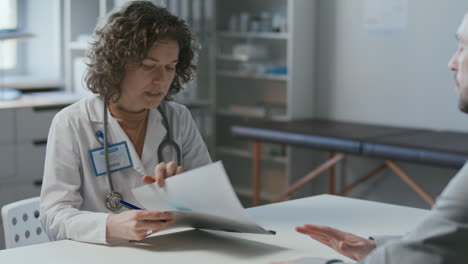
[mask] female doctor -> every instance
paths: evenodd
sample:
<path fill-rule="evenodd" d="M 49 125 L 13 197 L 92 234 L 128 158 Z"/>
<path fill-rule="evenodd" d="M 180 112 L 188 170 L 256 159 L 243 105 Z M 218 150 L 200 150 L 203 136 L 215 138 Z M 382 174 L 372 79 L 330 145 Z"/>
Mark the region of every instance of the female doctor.
<path fill-rule="evenodd" d="M 194 54 L 191 32 L 184 21 L 148 1 L 134 1 L 111 14 L 103 27 L 98 26 L 88 55 L 89 61 L 86 77 L 87 86 L 95 95 L 87 97 L 64 109 L 55 116 L 49 132 L 41 199 L 41 223 L 51 240 L 68 239 L 96 243 L 111 243 L 114 239 L 141 240 L 151 233 L 165 228 L 173 223 L 172 215 L 166 212 L 135 210 L 129 210 L 121 206 L 120 200 L 139 206 L 131 190 L 144 184 L 156 182 L 162 187 L 165 179 L 178 173 L 205 165 L 211 162 L 207 149 L 187 108 L 170 101 L 181 89 L 181 85 L 192 78 L 195 67 L 191 64 Z"/>

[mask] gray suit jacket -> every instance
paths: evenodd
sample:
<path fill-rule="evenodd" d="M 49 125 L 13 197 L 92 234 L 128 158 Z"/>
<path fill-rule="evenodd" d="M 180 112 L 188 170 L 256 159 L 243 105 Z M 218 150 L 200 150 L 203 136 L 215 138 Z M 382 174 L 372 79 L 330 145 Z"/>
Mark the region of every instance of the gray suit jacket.
<path fill-rule="evenodd" d="M 377 247 L 369 256 L 359 263 L 366 264 L 439 264 L 468 263 L 468 162 L 450 182 L 438 198 L 436 203 L 429 214 L 421 224 L 414 230 L 401 238 L 390 242 L 381 247 Z M 305 259 L 298 263 L 323 264 L 328 262 L 326 260 L 312 259 Z"/>

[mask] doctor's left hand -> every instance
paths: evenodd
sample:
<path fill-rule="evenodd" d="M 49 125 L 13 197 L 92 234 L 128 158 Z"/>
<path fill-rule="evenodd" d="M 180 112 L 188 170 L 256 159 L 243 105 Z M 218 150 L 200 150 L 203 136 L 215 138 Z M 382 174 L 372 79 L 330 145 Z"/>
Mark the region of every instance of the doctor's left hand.
<path fill-rule="evenodd" d="M 164 183 L 165 179 L 181 173 L 182 172 L 182 168 L 181 166 L 177 166 L 175 162 L 173 161 L 172 161 L 167 163 L 166 162 L 162 162 L 157 165 L 154 170 L 154 176 L 143 176 L 142 181 L 147 184 L 155 183 L 157 183 L 159 187 L 164 187 Z"/>

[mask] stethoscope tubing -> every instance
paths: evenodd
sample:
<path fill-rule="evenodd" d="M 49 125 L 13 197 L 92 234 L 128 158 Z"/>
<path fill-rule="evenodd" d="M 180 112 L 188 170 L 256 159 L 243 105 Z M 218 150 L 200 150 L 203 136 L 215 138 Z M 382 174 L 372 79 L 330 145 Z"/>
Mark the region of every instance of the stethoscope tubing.
<path fill-rule="evenodd" d="M 107 180 L 109 188 L 109 192 L 106 198 L 106 206 L 109 210 L 116 211 L 120 210 L 122 207 L 122 203 L 118 202 L 123 200 L 123 196 L 119 192 L 114 191 L 110 168 L 109 164 L 108 145 L 107 137 L 108 127 L 107 99 L 104 99 L 104 108 L 103 112 L 104 116 L 104 132 L 102 146 L 103 144 L 106 172 Z M 181 167 L 181 151 L 180 147 L 171 137 L 171 133 L 168 120 L 166 115 L 161 105 L 157 107 L 161 114 L 165 128 L 166 127 L 167 132 L 166 137 L 167 138 L 162 141 L 157 150 L 158 158 L 159 163 L 163 161 L 163 149 L 167 146 L 171 146 L 176 150 L 177 165 Z"/>
<path fill-rule="evenodd" d="M 106 169 L 106 173 L 108 180 L 109 189 L 111 193 L 114 192 L 113 183 L 112 184 L 112 179 L 110 176 L 110 169 L 109 162 L 107 134 L 108 128 L 107 129 L 108 121 L 107 104 L 107 100 L 104 100 L 104 126 L 103 131 L 104 129 L 103 142 L 104 154 Z"/>
<path fill-rule="evenodd" d="M 171 146 L 175 149 L 176 153 L 177 163 L 178 166 L 181 166 L 181 150 L 179 146 L 176 142 L 172 140 L 171 135 L 171 133 L 169 123 L 166 115 L 161 105 L 157 107 L 159 108 L 158 109 L 161 114 L 163 121 L 163 123 L 167 131 L 166 135 L 166 139 L 162 141 L 158 148 L 157 153 L 158 151 L 158 161 L 160 164 L 163 160 L 164 162 L 163 153 L 163 149 L 167 146 Z"/>

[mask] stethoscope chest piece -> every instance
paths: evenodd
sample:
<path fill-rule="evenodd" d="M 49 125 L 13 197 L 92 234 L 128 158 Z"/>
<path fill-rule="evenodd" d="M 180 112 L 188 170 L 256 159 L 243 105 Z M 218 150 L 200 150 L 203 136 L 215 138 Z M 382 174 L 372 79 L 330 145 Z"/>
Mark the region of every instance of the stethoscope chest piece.
<path fill-rule="evenodd" d="M 113 191 L 109 193 L 106 198 L 106 206 L 109 210 L 113 211 L 117 211 L 121 209 L 122 208 L 122 204 L 121 204 L 117 201 L 122 200 L 123 200 L 123 196 L 120 193 Z"/>

